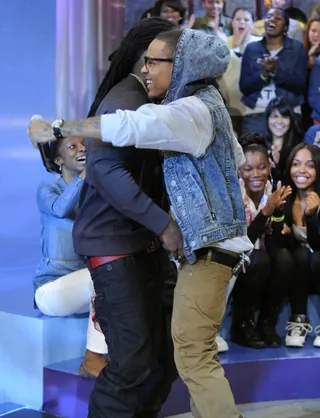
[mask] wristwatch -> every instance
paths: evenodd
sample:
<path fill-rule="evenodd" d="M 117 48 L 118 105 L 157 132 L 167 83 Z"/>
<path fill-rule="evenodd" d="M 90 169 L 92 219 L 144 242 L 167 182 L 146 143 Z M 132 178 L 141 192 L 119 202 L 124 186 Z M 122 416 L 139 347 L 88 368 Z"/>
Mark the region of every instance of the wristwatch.
<path fill-rule="evenodd" d="M 62 125 L 63 127 L 64 121 L 63 119 L 56 119 L 52 124 L 53 133 L 57 140 L 58 139 L 62 139 L 66 138 L 62 135 L 61 130 Z"/>

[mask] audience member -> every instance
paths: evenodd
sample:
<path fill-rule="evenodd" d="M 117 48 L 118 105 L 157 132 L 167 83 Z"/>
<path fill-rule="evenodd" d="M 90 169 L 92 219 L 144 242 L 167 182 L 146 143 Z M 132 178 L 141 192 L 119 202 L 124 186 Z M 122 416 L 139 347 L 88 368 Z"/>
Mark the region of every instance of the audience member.
<path fill-rule="evenodd" d="M 320 223 L 319 219 L 320 195 L 320 149 L 314 145 L 298 144 L 292 151 L 289 157 L 287 166 L 288 182 L 292 189 L 292 195 L 288 198 L 285 206 L 284 227 L 281 236 L 289 241 L 289 247 L 291 251 L 291 256 L 295 263 L 295 270 L 292 276 L 292 286 L 290 299 L 292 315 L 287 327 L 286 346 L 303 347 L 307 334 L 311 329 L 307 315 L 307 302 L 309 293 L 320 293 Z M 316 337 L 314 344 L 320 347 L 320 336 Z M 288 232 L 288 227 L 292 229 L 288 235 L 283 235 Z"/>
<path fill-rule="evenodd" d="M 37 194 L 37 203 L 40 214 L 42 258 L 38 265 L 34 282 L 36 307 L 44 314 L 50 316 L 67 316 L 75 314 L 88 312 L 94 292 L 93 285 L 90 275 L 82 260 L 75 252 L 72 240 L 72 230 L 85 174 L 86 150 L 83 139 L 69 137 L 52 143 L 44 148 L 47 154 L 45 158 L 47 170 L 58 173 L 51 181 L 42 182 L 39 186 Z M 106 363 L 103 355 L 107 353 L 107 348 L 103 334 L 96 329 L 90 315 L 88 324 L 87 341 L 87 350 L 79 372 L 83 377 L 96 378 Z"/>
<path fill-rule="evenodd" d="M 251 35 L 251 31 L 253 24 L 253 14 L 249 9 L 240 7 L 235 10 L 232 17 L 232 23 L 233 35 L 229 36 L 227 40 L 231 53 L 230 63 L 228 69 L 218 81 L 219 85 L 219 89 L 225 100 L 226 106 L 232 119 L 234 129 L 238 134 L 241 129 L 242 120 L 245 112 L 245 107 L 241 100 L 242 95 L 239 88 L 239 84 L 242 58 L 243 53 L 247 45 L 252 42 L 260 40 L 261 38 Z"/>
<path fill-rule="evenodd" d="M 276 347 L 281 346 L 281 340 L 275 330 L 280 310 L 284 299 L 288 292 L 293 266 L 288 250 L 284 248 L 273 249 L 270 240 L 270 230 L 277 227 L 277 212 L 284 204 L 287 197 L 291 192 L 290 187 L 283 187 L 279 184 L 277 190 L 272 193 L 272 186 L 269 180 L 271 169 L 265 139 L 258 134 L 253 133 L 242 136 L 239 141 L 243 146 L 246 160 L 240 171 L 241 177 L 240 181 L 245 209 L 248 228 L 248 236 L 254 245 L 254 249 L 250 256 L 251 263 L 246 272 L 238 276 L 233 292 L 231 339 L 236 343 L 253 348 Z M 254 319 L 255 309 L 260 311 L 257 326 Z"/>
<path fill-rule="evenodd" d="M 157 16 L 174 22 L 180 25 L 182 25 L 184 21 L 186 12 L 185 8 L 180 0 L 158 0 L 155 4 L 153 11 L 153 16 Z"/>
<path fill-rule="evenodd" d="M 303 42 L 304 32 L 304 25 L 296 19 L 289 18 L 288 31 L 288 36 L 299 41 Z M 264 19 L 257 21 L 256 22 L 252 31 L 252 34 L 256 36 L 265 36 L 265 23 Z M 283 8 L 286 4 L 288 0 L 265 0 L 264 2 L 265 6 L 269 9 L 274 8 Z"/>
<path fill-rule="evenodd" d="M 310 76 L 311 70 L 315 63 L 316 59 L 320 52 L 320 19 L 311 19 L 308 23 L 304 39 L 304 45 L 306 50 L 308 54 L 308 66 L 307 79 L 305 93 L 305 101 L 302 107 L 302 116 L 303 126 L 305 130 L 308 130 L 313 123 L 311 115 L 312 113 L 312 109 L 309 103 L 308 92 L 310 81 Z"/>
<path fill-rule="evenodd" d="M 314 120 L 314 124 L 316 125 L 320 124 L 320 56 L 318 56 L 314 65 L 311 71 L 310 78 L 308 97 L 309 103 L 312 109 L 312 113 L 311 116 Z"/>
<path fill-rule="evenodd" d="M 265 20 L 266 35 L 264 39 L 258 42 L 254 42 L 248 45 L 243 56 L 240 80 L 240 89 L 243 94 L 242 100 L 246 107 L 242 130 L 243 133 L 252 132 L 259 132 L 266 137 L 266 128 L 264 122 L 264 113 L 268 105 L 273 98 L 282 96 L 285 97 L 296 113 L 301 113 L 301 105 L 304 101 L 304 95 L 306 82 L 307 68 L 307 55 L 303 46 L 300 42 L 287 37 L 288 19 L 286 12 L 282 9 L 270 9 Z"/>
<path fill-rule="evenodd" d="M 309 68 L 313 67 L 316 61 L 316 57 L 320 55 L 320 18 L 315 19 L 311 19 L 308 23 L 304 39 L 304 45 L 307 51 L 308 55 L 308 62 Z"/>
<path fill-rule="evenodd" d="M 299 129 L 297 119 L 292 108 L 286 100 L 280 97 L 270 101 L 265 113 L 267 128 L 267 144 L 270 154 L 272 170 L 271 171 L 274 184 L 279 180 L 284 181 L 285 170 L 288 157 L 293 147 L 302 141 L 303 136 Z"/>
<path fill-rule="evenodd" d="M 198 29 L 208 33 L 214 33 L 222 38 L 226 40 L 226 37 L 231 35 L 232 28 L 231 27 L 231 19 L 223 14 L 224 0 L 202 0 L 202 5 L 205 10 L 205 16 L 196 18 L 192 29 Z"/>
<path fill-rule="evenodd" d="M 315 125 L 309 128 L 304 137 L 304 143 L 309 144 L 313 144 L 319 147 L 320 147 L 320 125 Z"/>
<path fill-rule="evenodd" d="M 314 7 L 311 14 L 310 19 L 315 19 L 320 18 L 320 3 L 317 3 Z"/>

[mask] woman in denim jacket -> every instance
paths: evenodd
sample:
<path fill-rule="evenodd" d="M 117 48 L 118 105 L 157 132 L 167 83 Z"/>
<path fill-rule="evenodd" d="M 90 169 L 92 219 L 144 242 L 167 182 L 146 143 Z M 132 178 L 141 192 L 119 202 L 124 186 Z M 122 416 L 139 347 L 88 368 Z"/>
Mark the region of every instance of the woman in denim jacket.
<path fill-rule="evenodd" d="M 246 107 L 244 120 L 242 128 L 242 133 L 251 132 L 257 132 L 266 137 L 266 127 L 264 121 L 264 113 L 270 101 L 276 97 L 283 96 L 294 109 L 296 114 L 301 114 L 301 106 L 304 102 L 304 98 L 307 74 L 307 54 L 305 49 L 301 42 L 288 38 L 287 34 L 289 19 L 286 12 L 282 9 L 269 9 L 265 22 L 266 35 L 261 41 L 252 43 L 247 46 L 243 56 L 240 80 L 240 89 L 243 94 L 242 101 Z"/>
<path fill-rule="evenodd" d="M 90 301 L 94 292 L 90 275 L 81 258 L 75 253 L 72 240 L 72 229 L 78 206 L 82 184 L 85 175 L 86 149 L 83 138 L 73 138 L 69 137 L 42 147 L 44 154 L 44 161 L 48 171 L 59 173 L 50 181 L 43 182 L 39 185 L 37 193 L 37 202 L 40 214 L 42 258 L 37 267 L 36 275 L 33 281 L 35 290 L 35 302 L 38 309 L 44 314 L 50 316 L 66 316 L 89 311 Z M 95 378 L 105 365 L 104 355 L 108 350 L 102 333 L 95 329 L 94 324 L 90 316 L 88 325 L 87 340 L 87 351 L 79 372 L 83 377 Z"/>

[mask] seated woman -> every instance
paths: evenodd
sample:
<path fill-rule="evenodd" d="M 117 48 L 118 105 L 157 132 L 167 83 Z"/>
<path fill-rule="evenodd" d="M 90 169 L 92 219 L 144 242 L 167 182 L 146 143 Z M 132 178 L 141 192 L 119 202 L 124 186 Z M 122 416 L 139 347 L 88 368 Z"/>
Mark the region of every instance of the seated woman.
<path fill-rule="evenodd" d="M 88 312 L 94 292 L 90 273 L 85 267 L 83 260 L 74 252 L 72 237 L 73 222 L 77 212 L 82 184 L 85 174 L 86 150 L 83 139 L 69 137 L 43 146 L 44 155 L 43 159 L 48 171 L 58 173 L 51 181 L 42 182 L 39 186 L 37 194 L 37 203 L 40 214 L 42 258 L 37 267 L 36 275 L 33 281 L 35 290 L 35 304 L 42 313 L 49 316 L 67 316 L 75 314 Z M 95 378 L 106 364 L 104 356 L 107 352 L 107 348 L 103 334 L 96 329 L 90 315 L 88 326 L 86 353 L 79 372 L 83 377 Z"/>
<path fill-rule="evenodd" d="M 308 55 L 308 60 L 309 68 L 312 68 L 316 61 L 316 57 L 320 55 L 320 17 L 315 19 L 311 19 L 308 23 L 305 35 L 304 41 L 304 45 L 307 51 Z"/>
<path fill-rule="evenodd" d="M 285 207 L 285 224 L 291 228 L 291 233 L 287 236 L 291 244 L 291 256 L 295 263 L 295 273 L 292 277 L 292 287 L 290 300 L 292 315 L 287 327 L 286 346 L 303 347 L 308 332 L 312 330 L 307 317 L 307 302 L 309 293 L 320 293 L 320 221 L 319 217 L 320 199 L 320 149 L 314 145 L 299 144 L 292 151 L 288 159 L 287 172 L 292 190 L 292 195 L 288 198 Z M 320 347 L 320 333 L 314 341 L 314 345 Z"/>
<path fill-rule="evenodd" d="M 301 42 L 291 39 L 287 35 L 289 20 L 286 12 L 282 9 L 270 9 L 265 20 L 266 35 L 261 41 L 250 43 L 247 47 L 243 56 L 240 80 L 240 89 L 243 94 L 242 100 L 246 107 L 242 130 L 243 133 L 258 132 L 266 137 L 266 131 L 264 121 L 264 113 L 270 101 L 276 97 L 284 97 L 293 108 L 295 113 L 301 114 L 301 106 L 304 100 L 307 72 L 307 54 Z"/>
<path fill-rule="evenodd" d="M 302 42 L 304 34 L 305 22 L 306 18 L 303 12 L 299 9 L 295 9 L 297 16 L 293 16 L 289 18 L 288 36 L 301 42 Z M 274 8 L 285 8 L 287 0 L 264 0 L 264 4 L 267 9 Z M 265 32 L 264 19 L 256 21 L 252 33 L 257 36 L 264 36 Z M 290 8 L 285 10 L 290 11 Z"/>
<path fill-rule="evenodd" d="M 254 20 L 252 11 L 244 7 L 240 7 L 234 10 L 232 18 L 232 23 L 233 35 L 229 36 L 227 40 L 231 53 L 230 63 L 228 69 L 218 81 L 220 91 L 224 98 L 230 115 L 231 115 L 234 130 L 238 133 L 240 132 L 243 116 L 245 112 L 245 107 L 241 100 L 242 95 L 239 88 L 239 84 L 242 58 L 245 48 L 249 43 L 261 40 L 261 38 L 250 35 Z"/>
<path fill-rule="evenodd" d="M 278 228 L 278 212 L 285 202 L 287 197 L 291 192 L 290 187 L 283 187 L 279 184 L 277 190 L 272 193 L 272 186 L 269 180 L 271 170 L 268 153 L 264 138 L 258 134 L 252 133 L 241 137 L 239 141 L 243 147 L 246 161 L 240 170 L 241 177 L 240 182 L 245 206 L 248 229 L 248 236 L 254 245 L 254 249 L 250 256 L 251 262 L 245 273 L 241 273 L 236 281 L 233 294 L 231 338 L 235 343 L 253 348 L 276 347 L 281 346 L 281 340 L 275 329 L 282 304 L 288 293 L 289 285 L 294 265 L 291 256 L 286 248 L 274 248 L 270 231 Z M 260 310 L 257 324 L 255 324 L 255 310 Z"/>
<path fill-rule="evenodd" d="M 288 157 L 293 147 L 302 141 L 303 137 L 302 133 L 299 128 L 296 117 L 292 108 L 286 100 L 282 98 L 274 98 L 269 104 L 266 110 L 265 115 L 267 126 L 267 137 L 266 135 L 267 144 L 272 162 L 272 168 L 271 172 L 274 184 L 279 180 L 284 181 L 285 170 Z"/>
<path fill-rule="evenodd" d="M 157 16 L 165 19 L 170 20 L 180 25 L 182 25 L 184 21 L 186 12 L 185 8 L 180 0 L 157 0 L 154 6 L 152 13 L 153 16 Z"/>
<path fill-rule="evenodd" d="M 312 68 L 310 76 L 310 81 L 309 85 L 308 98 L 309 103 L 312 109 L 312 113 L 311 117 L 312 117 L 315 125 L 320 124 L 320 55 L 316 59 L 315 63 Z"/>
<path fill-rule="evenodd" d="M 316 62 L 316 58 L 320 55 L 320 18 L 315 19 L 311 19 L 308 23 L 304 39 L 304 45 L 306 50 L 308 54 L 308 66 L 307 83 L 305 93 L 305 102 L 302 106 L 302 110 L 303 124 L 305 130 L 307 130 L 314 124 L 311 117 L 312 109 L 309 103 L 308 96 L 308 91 L 310 80 L 310 75 L 312 68 Z"/>

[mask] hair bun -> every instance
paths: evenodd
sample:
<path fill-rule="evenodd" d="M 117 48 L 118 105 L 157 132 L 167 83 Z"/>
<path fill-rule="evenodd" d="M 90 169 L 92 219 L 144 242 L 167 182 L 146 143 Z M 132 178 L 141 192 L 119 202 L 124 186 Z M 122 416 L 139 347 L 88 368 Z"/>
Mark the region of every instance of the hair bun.
<path fill-rule="evenodd" d="M 267 150 L 267 144 L 265 138 L 260 134 L 256 132 L 251 132 L 253 133 L 247 133 L 240 136 L 238 140 L 243 149 L 244 150 L 253 145 L 259 145 L 266 148 Z"/>

